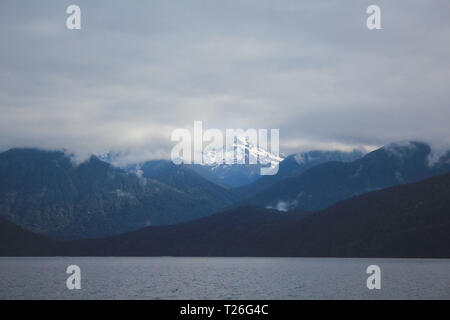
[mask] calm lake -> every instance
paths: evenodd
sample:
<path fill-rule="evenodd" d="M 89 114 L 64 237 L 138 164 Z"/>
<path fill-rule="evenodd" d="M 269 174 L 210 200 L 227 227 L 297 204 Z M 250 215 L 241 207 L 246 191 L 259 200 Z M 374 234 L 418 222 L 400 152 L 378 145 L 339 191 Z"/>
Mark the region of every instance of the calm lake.
<path fill-rule="evenodd" d="M 45 258 L 9 258 L 0 258 L 0 299 L 450 299 L 450 260 L 420 259 L 348 259 L 326 258 L 173 258 L 169 257 L 143 258 L 126 257 L 94 258 L 59 257 Z M 66 286 L 66 268 L 70 265 L 78 265 L 81 270 L 81 290 L 68 290 Z M 381 269 L 381 290 L 369 290 L 366 285 L 367 276 L 366 269 L 370 265 L 378 265 Z"/>

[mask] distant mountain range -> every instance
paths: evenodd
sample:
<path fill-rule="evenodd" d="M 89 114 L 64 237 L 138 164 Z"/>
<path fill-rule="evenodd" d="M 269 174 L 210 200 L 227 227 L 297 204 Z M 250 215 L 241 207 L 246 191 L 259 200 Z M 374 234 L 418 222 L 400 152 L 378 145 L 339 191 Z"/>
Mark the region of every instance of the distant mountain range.
<path fill-rule="evenodd" d="M 222 187 L 204 178 L 200 175 L 189 165 L 175 165 L 172 161 L 166 160 L 152 160 L 140 164 L 128 167 L 127 171 L 135 174 L 140 177 L 156 180 L 166 185 L 170 186 L 191 196 L 209 206 L 213 211 L 231 204 L 237 199 L 233 194 Z"/>
<path fill-rule="evenodd" d="M 278 182 L 291 177 L 298 176 L 307 170 L 322 163 L 333 161 L 346 162 L 351 162 L 364 156 L 363 152 L 356 150 L 351 152 L 331 151 L 320 151 L 315 151 L 304 152 L 291 155 L 285 158 L 279 165 L 279 169 L 277 175 L 267 176 L 263 176 L 252 183 L 233 189 L 234 192 L 238 198 L 245 198 L 258 193 L 270 187 Z"/>
<path fill-rule="evenodd" d="M 273 154 L 254 145 L 242 138 L 236 138 L 235 142 L 230 146 L 226 146 L 225 150 L 221 149 L 220 151 L 213 148 L 206 148 L 202 154 L 203 164 L 185 164 L 184 168 L 190 168 L 204 178 L 211 182 L 227 189 L 233 188 L 249 184 L 257 180 L 261 177 L 260 172 L 261 167 L 271 163 L 272 162 L 277 163 L 283 160 L 283 157 Z M 99 154 L 98 158 L 115 166 L 126 168 L 130 167 L 130 159 L 135 158 L 127 152 L 110 152 L 103 154 Z M 250 164 L 249 160 L 250 154 L 258 160 L 258 164 Z M 163 160 L 148 161 L 149 164 L 154 165 L 159 161 L 166 162 Z M 223 163 L 224 159 L 227 159 L 231 162 Z M 131 167 L 141 164 L 132 163 Z"/>
<path fill-rule="evenodd" d="M 193 164 L 190 165 L 193 170 L 206 179 L 225 188 L 230 189 L 246 185 L 256 181 L 261 178 L 260 172 L 261 166 L 258 164 L 223 164 L 211 166 L 209 165 L 203 165 Z"/>
<path fill-rule="evenodd" d="M 243 194 L 244 198 L 237 204 L 242 205 L 255 205 L 283 210 L 301 209 L 311 211 L 322 210 L 342 200 L 364 193 L 385 188 L 396 185 L 418 181 L 426 178 L 445 173 L 450 171 L 450 154 L 448 153 L 438 158 L 434 158 L 428 145 L 418 142 L 409 142 L 400 144 L 392 144 L 376 150 L 359 159 L 350 162 L 336 161 L 330 161 L 314 166 L 299 174 L 283 179 L 255 194 L 249 193 Z"/>
<path fill-rule="evenodd" d="M 206 148 L 203 153 L 203 165 L 195 164 L 191 167 L 208 180 L 212 175 L 214 180 L 223 181 L 223 185 L 227 185 L 231 187 L 237 187 L 249 184 L 257 180 L 261 177 L 260 172 L 262 167 L 280 163 L 283 159 L 283 157 L 268 151 L 253 144 L 248 140 L 241 138 L 236 138 L 234 143 L 224 149 Z M 250 158 L 253 158 L 258 164 L 251 164 Z M 217 159 L 226 159 L 225 164 Z"/>
<path fill-rule="evenodd" d="M 226 190 L 205 180 L 191 170 L 170 165 L 165 169 L 164 177 L 156 175 L 152 178 L 152 172 L 145 171 L 143 176 L 138 176 L 115 167 L 94 157 L 77 166 L 62 152 L 52 152 L 33 149 L 12 149 L 0 154 L 0 216 L 26 229 L 60 239 L 70 239 L 92 237 L 101 237 L 141 228 L 145 226 L 177 223 L 209 215 L 233 203 L 232 197 L 227 195 Z"/>
<path fill-rule="evenodd" d="M 157 226 L 177 224 L 212 215 L 218 212 L 244 206 L 255 206 L 282 211 L 316 211 L 323 210 L 343 200 L 372 191 L 421 180 L 450 171 L 450 157 L 448 153 L 439 157 L 433 155 L 429 146 L 419 142 L 388 145 L 366 155 L 356 151 L 349 153 L 329 151 L 315 151 L 289 156 L 280 163 L 279 173 L 274 176 L 265 176 L 248 185 L 237 188 L 225 188 L 204 177 L 191 165 L 176 165 L 166 160 L 154 160 L 119 168 L 94 157 L 81 164 L 74 164 L 64 152 L 32 149 L 12 149 L 0 154 L 0 217 L 26 230 L 61 240 L 102 238 L 136 230 L 148 226 Z"/>
<path fill-rule="evenodd" d="M 0 246 L 0 255 L 28 255 L 33 252 L 43 255 L 106 256 L 290 256 L 313 257 L 381 257 L 450 258 L 450 173 L 417 182 L 372 192 L 345 200 L 325 210 L 312 213 L 297 211 L 285 213 L 274 210 L 255 207 L 241 207 L 189 222 L 175 225 L 149 227 L 136 231 L 102 239 L 82 240 L 59 243 L 43 239 L 0 220 L 0 240 L 9 246 Z M 42 244 L 45 248 L 38 249 Z"/>

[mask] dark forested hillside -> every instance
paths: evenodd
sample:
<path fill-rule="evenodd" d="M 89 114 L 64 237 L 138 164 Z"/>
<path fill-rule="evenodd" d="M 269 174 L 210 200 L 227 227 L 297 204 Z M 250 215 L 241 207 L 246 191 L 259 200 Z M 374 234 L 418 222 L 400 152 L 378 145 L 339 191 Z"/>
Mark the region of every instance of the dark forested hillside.
<path fill-rule="evenodd" d="M 195 197 L 199 200 L 209 204 L 212 210 L 216 210 L 231 205 L 235 200 L 235 198 L 231 192 L 224 188 L 204 178 L 192 169 L 192 166 L 183 164 L 179 165 L 175 165 L 172 161 L 166 160 L 153 160 L 144 163 L 138 167 L 143 177 L 156 180 Z"/>
<path fill-rule="evenodd" d="M 296 210 L 285 212 L 253 206 L 244 206 L 183 223 L 161 226 L 152 226 L 110 237 L 56 243 L 36 234 L 31 233 L 6 220 L 0 220 L 0 255 L 49 255 L 186 256 L 311 256 L 334 257 L 450 257 L 450 174 L 444 174 L 409 184 L 404 184 L 351 197 L 321 211 L 312 212 Z M 85 228 L 98 234 L 111 226 L 121 230 L 119 225 L 136 221 L 135 227 L 145 219 L 160 216 L 140 209 L 147 207 L 162 208 L 158 213 L 170 216 L 181 211 L 165 210 L 164 202 L 173 192 L 184 193 L 167 185 L 151 179 L 144 180 L 111 167 L 95 158 L 84 164 L 75 167 L 62 153 L 41 153 L 31 165 L 13 153 L 14 166 L 8 167 L 4 159 L 0 159 L 2 177 L 2 214 L 12 216 L 30 226 L 51 226 L 53 232 L 74 232 L 73 226 L 85 232 Z M 33 164 L 44 169 L 44 176 L 40 170 L 33 170 Z M 184 205 L 175 201 L 174 207 Z M 413 172 L 415 165 L 410 166 L 405 164 Z M 181 198 L 178 193 L 174 200 Z"/>
<path fill-rule="evenodd" d="M 297 176 L 309 169 L 320 164 L 331 161 L 350 162 L 362 157 L 363 153 L 357 150 L 351 152 L 329 151 L 311 151 L 290 155 L 280 162 L 278 171 L 276 175 L 268 176 L 263 176 L 253 183 L 237 188 L 233 189 L 234 193 L 240 198 L 246 198 L 259 193 L 284 179 Z"/>
<path fill-rule="evenodd" d="M 352 162 L 341 162 L 333 161 L 315 166 L 299 175 L 285 179 L 244 200 L 240 201 L 239 205 L 256 205 L 264 207 L 272 207 L 284 210 L 289 210 L 297 208 L 313 211 L 324 209 L 340 201 L 356 195 L 401 184 L 414 182 L 450 171 L 450 163 L 447 155 L 442 157 L 435 162 L 431 162 L 431 150 L 428 145 L 418 142 L 409 142 L 409 143 L 389 145 L 372 152 L 362 158 Z"/>
<path fill-rule="evenodd" d="M 208 194 L 206 185 L 200 185 L 194 190 L 189 190 L 189 186 L 177 187 L 155 180 L 130 174 L 94 157 L 76 166 L 63 152 L 31 149 L 13 149 L 0 154 L 0 216 L 28 230 L 51 236 L 58 239 L 68 239 L 92 237 L 102 237 L 141 228 L 145 226 L 176 223 L 212 214 L 230 203 L 225 196 L 220 197 L 216 186 L 205 181 L 212 191 Z"/>
<path fill-rule="evenodd" d="M 40 235 L 35 234 L 25 230 L 9 222 L 4 219 L 0 218 L 0 256 L 43 256 L 56 254 L 57 243 Z"/>
<path fill-rule="evenodd" d="M 337 257 L 450 257 L 450 174 L 411 184 L 403 185 L 369 193 L 343 201 L 326 210 L 314 213 L 298 212 L 285 213 L 256 207 L 242 207 L 194 221 L 178 225 L 148 228 L 115 237 L 98 240 L 76 241 L 67 244 L 65 254 L 78 255 L 131 255 L 156 256 L 161 255 L 184 256 L 312 256 Z"/>

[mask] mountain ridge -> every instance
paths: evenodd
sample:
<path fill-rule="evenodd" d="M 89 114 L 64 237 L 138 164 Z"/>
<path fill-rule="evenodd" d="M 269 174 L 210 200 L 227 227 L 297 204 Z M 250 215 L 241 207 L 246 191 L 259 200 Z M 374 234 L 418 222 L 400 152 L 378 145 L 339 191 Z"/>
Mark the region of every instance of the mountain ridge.
<path fill-rule="evenodd" d="M 360 159 L 350 162 L 342 162 L 332 161 L 317 165 L 296 176 L 285 178 L 266 189 L 245 199 L 240 200 L 236 205 L 257 205 L 265 207 L 281 208 L 287 210 L 298 208 L 312 211 L 321 210 L 349 197 L 400 184 L 414 182 L 450 171 L 449 154 L 442 156 L 441 161 L 429 167 L 428 160 L 432 149 L 426 144 L 419 142 L 410 142 L 410 144 L 394 145 L 388 145 L 369 153 Z"/>
<path fill-rule="evenodd" d="M 51 241 L 46 250 L 39 248 L 40 255 L 88 256 L 225 256 L 304 257 L 440 258 L 450 258 L 450 173 L 412 183 L 395 186 L 346 199 L 327 209 L 316 212 L 295 211 L 285 212 L 251 206 L 237 208 L 191 221 L 173 225 L 147 227 L 139 230 L 105 238 L 68 241 L 58 243 Z M 28 241 L 21 247 L 19 241 L 38 235 L 15 236 L 15 230 L 24 230 L 12 225 L 13 232 L 5 230 L 12 227 L 10 223 L 4 224 L 0 218 L 0 242 L 11 244 L 19 253 L 32 251 L 36 252 L 36 248 L 26 248 L 34 243 Z M 5 251 L 7 246 L 0 246 L 0 255 L 12 255 L 11 251 Z"/>
<path fill-rule="evenodd" d="M 61 151 L 47 151 L 35 149 L 11 149 L 0 154 L 0 216 L 26 229 L 45 234 L 58 239 L 100 237 L 140 228 L 146 225 L 170 224 L 185 221 L 213 213 L 231 202 L 222 198 L 202 197 L 154 179 L 140 177 L 115 167 L 94 157 L 80 164 L 74 164 L 68 156 Z M 216 190 L 217 186 L 205 182 L 204 190 L 210 187 Z"/>
<path fill-rule="evenodd" d="M 344 200 L 325 210 L 313 213 L 298 211 L 284 213 L 275 210 L 256 207 L 242 207 L 179 225 L 151 227 L 127 234 L 92 242 L 73 242 L 68 245 L 73 254 L 80 254 L 79 248 L 94 248 L 99 245 L 91 254 L 98 254 L 107 251 L 109 255 L 123 255 L 127 254 L 148 256 L 159 255 L 188 256 L 269 256 L 334 257 L 409 257 L 450 258 L 450 173 L 409 184 L 394 186 L 390 188 L 372 192 Z"/>
<path fill-rule="evenodd" d="M 355 150 L 350 152 L 313 150 L 311 151 L 293 154 L 285 158 L 279 165 L 279 170 L 277 174 L 272 176 L 263 176 L 257 180 L 249 184 L 233 189 L 234 192 L 242 199 L 258 193 L 272 186 L 278 182 L 290 177 L 297 176 L 309 169 L 320 164 L 331 161 L 350 162 L 360 158 L 364 155 L 361 151 Z"/>

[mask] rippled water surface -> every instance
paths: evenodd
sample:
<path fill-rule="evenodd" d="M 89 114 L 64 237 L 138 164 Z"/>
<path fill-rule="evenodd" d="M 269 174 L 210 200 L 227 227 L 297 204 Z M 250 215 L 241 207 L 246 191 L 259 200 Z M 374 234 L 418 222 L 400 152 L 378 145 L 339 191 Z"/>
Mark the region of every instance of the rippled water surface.
<path fill-rule="evenodd" d="M 129 257 L 119 258 L 67 258 L 63 257 L 45 258 L 0 258 L 0 299 L 7 299 L 450 299 L 450 260 L 392 259 L 275 258 L 172 258 L 168 257 L 136 258 Z M 81 290 L 68 290 L 66 286 L 66 267 L 75 264 L 81 268 Z M 381 290 L 368 290 L 366 284 L 367 277 L 366 268 L 373 264 L 381 266 Z"/>

